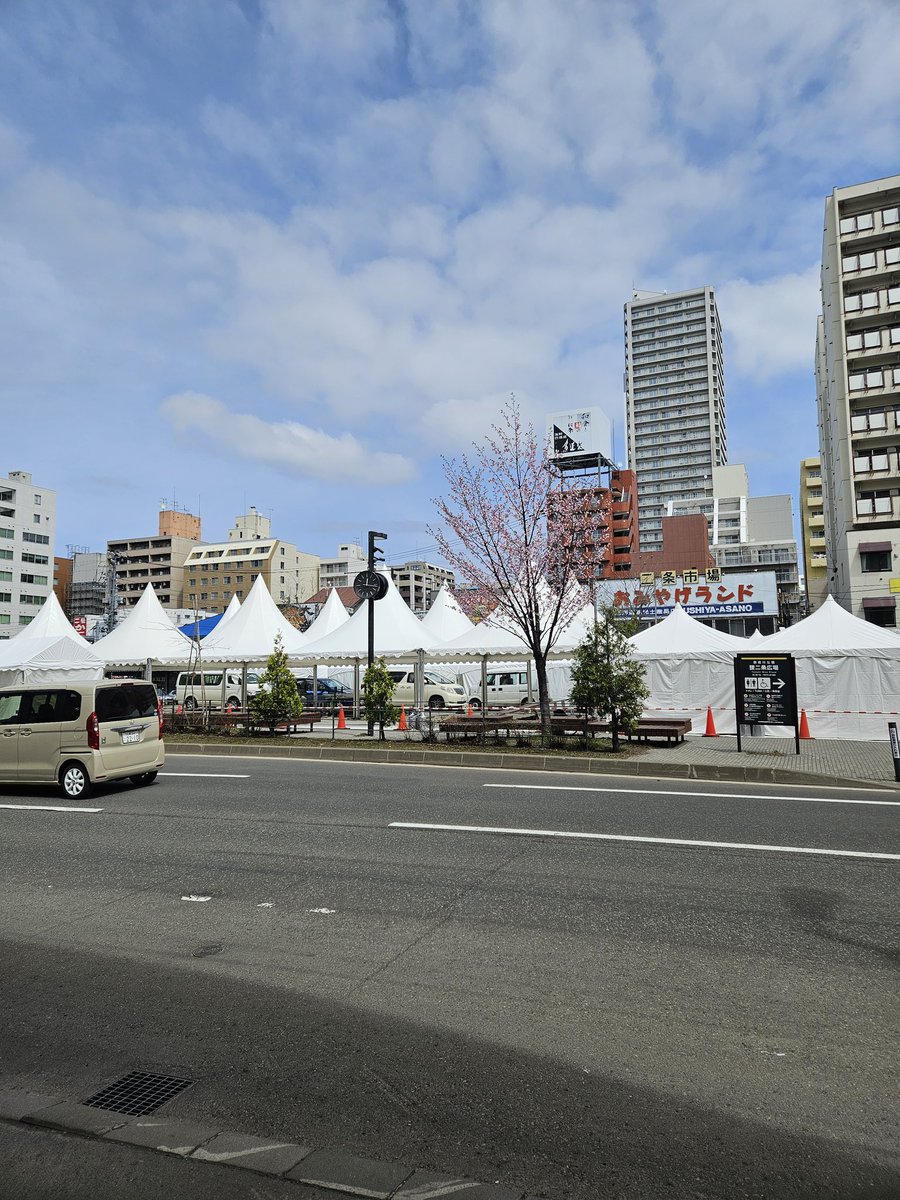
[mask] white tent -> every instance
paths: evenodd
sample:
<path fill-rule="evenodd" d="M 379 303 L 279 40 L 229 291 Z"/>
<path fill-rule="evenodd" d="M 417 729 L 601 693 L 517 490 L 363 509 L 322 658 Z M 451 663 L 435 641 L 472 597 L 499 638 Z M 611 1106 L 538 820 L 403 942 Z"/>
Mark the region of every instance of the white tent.
<path fill-rule="evenodd" d="M 679 602 L 665 618 L 632 636 L 629 640 L 636 654 L 640 657 L 652 654 L 667 654 L 678 655 L 709 651 L 725 651 L 733 654 L 746 648 L 746 639 L 728 634 L 698 620 L 687 613 Z"/>
<path fill-rule="evenodd" d="M 227 607 L 220 620 L 214 628 L 221 629 L 241 610 L 241 603 L 236 594 L 233 594 L 231 599 Z"/>
<path fill-rule="evenodd" d="M 63 684 L 67 682 L 86 682 L 102 679 L 104 662 L 89 644 L 83 639 L 79 642 L 64 634 L 25 638 L 17 637 L 0 643 L 0 686 L 5 687 L 23 683 L 50 684 Z"/>
<path fill-rule="evenodd" d="M 887 721 L 900 719 L 900 638 L 896 633 L 852 616 L 829 595 L 819 608 L 802 621 L 768 637 L 759 647 L 759 653 L 790 653 L 795 660 L 799 706 L 805 710 L 813 737 L 858 740 L 881 740 L 887 738 Z"/>
<path fill-rule="evenodd" d="M 163 609 L 150 583 L 122 623 L 94 644 L 94 649 L 107 665 L 143 666 L 147 660 L 162 666 L 187 665 L 193 646 L 192 641 L 177 629 Z"/>
<path fill-rule="evenodd" d="M 336 587 L 332 587 L 325 602 L 315 619 L 305 633 L 305 637 L 308 643 L 325 636 L 346 623 L 350 615 L 341 600 Z"/>
<path fill-rule="evenodd" d="M 80 645 L 88 645 L 86 639 L 79 634 L 67 619 L 55 593 L 51 592 L 32 621 L 16 634 L 16 638 L 68 637 Z"/>
<path fill-rule="evenodd" d="M 262 577 L 258 576 L 243 604 L 227 622 L 222 621 L 200 642 L 203 662 L 232 664 L 245 663 L 264 663 L 273 652 L 276 636 L 281 633 L 283 650 L 291 656 L 302 652 L 306 638 L 303 634 L 287 621 L 274 602 Z"/>
<path fill-rule="evenodd" d="M 388 588 L 386 595 L 374 604 L 374 638 L 376 655 L 390 659 L 407 656 L 420 649 L 430 650 L 440 643 L 438 639 L 427 631 L 402 598 L 391 577 L 387 574 Z M 300 656 L 309 661 L 325 662 L 366 656 L 368 643 L 368 602 L 364 602 L 347 621 L 321 638 L 310 638 L 303 648 Z"/>
<path fill-rule="evenodd" d="M 442 643 L 448 642 L 473 629 L 473 623 L 463 611 L 445 584 L 442 584 L 428 611 L 422 619 L 422 627 Z"/>

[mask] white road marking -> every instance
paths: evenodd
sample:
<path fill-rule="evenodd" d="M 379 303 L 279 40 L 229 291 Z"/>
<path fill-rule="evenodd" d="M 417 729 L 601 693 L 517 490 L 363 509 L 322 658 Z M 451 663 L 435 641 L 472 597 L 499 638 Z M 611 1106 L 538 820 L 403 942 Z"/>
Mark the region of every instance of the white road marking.
<path fill-rule="evenodd" d="M 327 908 L 313 908 L 315 909 L 306 910 L 307 913 L 316 914 L 324 914 L 329 915 L 334 914 L 336 910 L 331 909 Z"/>
<path fill-rule="evenodd" d="M 176 772 L 164 770 L 163 774 L 168 777 L 216 778 L 241 779 L 245 779 L 250 778 L 249 774 L 202 773 L 182 772 Z"/>
<path fill-rule="evenodd" d="M 575 839 L 709 848 L 791 853 L 900 861 L 900 854 L 765 844 L 737 843 L 660 837 L 504 827 L 491 827 L 401 822 L 392 822 L 388 827 L 436 831 L 445 831 Z"/>
<path fill-rule="evenodd" d="M 46 811 L 61 812 L 84 813 L 98 813 L 104 811 L 100 808 L 86 807 L 54 806 L 55 805 L 39 805 L 17 804 L 12 803 L 8 804 L 0 804 L 0 808 L 4 809 L 26 811 Z"/>
<path fill-rule="evenodd" d="M 788 801 L 816 803 L 847 804 L 886 806 L 900 806 L 900 800 L 896 801 L 795 796 L 775 796 L 723 793 L 680 791 L 664 789 L 647 789 L 635 787 L 620 790 L 618 795 L 654 795 L 745 800 L 768 800 L 781 803 Z M 547 785 L 504 783 L 483 783 L 484 788 L 504 788 L 526 790 L 542 790 L 584 792 L 610 794 L 615 789 L 607 788 L 558 785 Z"/>
<path fill-rule="evenodd" d="M 181 898 L 182 901 L 199 902 L 206 902 L 210 900 L 212 896 L 206 895 L 189 894 L 191 895 L 183 895 Z"/>

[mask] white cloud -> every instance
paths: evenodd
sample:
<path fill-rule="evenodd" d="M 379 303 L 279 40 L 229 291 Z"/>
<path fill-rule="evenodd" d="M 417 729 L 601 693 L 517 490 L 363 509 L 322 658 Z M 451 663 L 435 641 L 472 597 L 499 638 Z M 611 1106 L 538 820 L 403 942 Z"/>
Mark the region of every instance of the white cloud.
<path fill-rule="evenodd" d="M 805 369 L 812 374 L 817 314 L 820 308 L 819 291 L 819 267 L 815 264 L 804 271 L 753 282 L 743 279 L 729 281 L 718 291 L 718 305 L 730 345 L 726 353 L 726 371 L 734 368 L 749 379 L 764 382 L 781 373 Z"/>
<path fill-rule="evenodd" d="M 233 412 L 212 397 L 190 391 L 170 396 L 163 403 L 161 412 L 180 434 L 199 434 L 221 448 L 239 457 L 274 467 L 286 473 L 333 482 L 337 478 L 368 485 L 391 485 L 409 482 L 415 475 L 415 465 L 405 456 L 370 449 L 349 433 L 334 436 L 293 421 L 268 422 L 251 414 Z"/>

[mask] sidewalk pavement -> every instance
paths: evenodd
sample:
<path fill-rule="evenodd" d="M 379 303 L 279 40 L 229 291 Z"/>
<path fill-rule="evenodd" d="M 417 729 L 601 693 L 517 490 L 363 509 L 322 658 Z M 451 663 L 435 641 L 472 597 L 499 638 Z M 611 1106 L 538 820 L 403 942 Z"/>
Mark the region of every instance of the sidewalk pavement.
<path fill-rule="evenodd" d="M 572 755 L 514 748 L 514 743 L 488 741 L 483 747 L 458 750 L 439 739 L 439 744 L 424 743 L 418 731 L 386 730 L 386 743 L 359 745 L 366 732 L 366 722 L 352 720 L 345 730 L 331 730 L 331 722 L 322 722 L 315 732 L 294 734 L 294 745 L 267 745 L 264 737 L 250 745 L 232 743 L 224 739 L 212 739 L 207 743 L 167 743 L 167 753 L 220 754 L 365 761 L 553 771 L 765 783 L 829 786 L 862 786 L 898 789 L 886 730 L 883 742 L 803 739 L 797 756 L 793 738 L 745 737 L 738 753 L 736 736 L 726 734 L 712 739 L 693 734 L 679 744 L 631 745 L 629 756 L 617 759 L 603 753 Z"/>

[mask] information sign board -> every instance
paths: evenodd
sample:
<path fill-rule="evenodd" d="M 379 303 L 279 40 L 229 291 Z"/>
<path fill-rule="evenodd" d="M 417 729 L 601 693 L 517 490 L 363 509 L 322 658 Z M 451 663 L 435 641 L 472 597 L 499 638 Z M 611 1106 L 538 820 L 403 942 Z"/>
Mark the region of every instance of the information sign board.
<path fill-rule="evenodd" d="M 796 747 L 799 754 L 799 731 L 795 665 L 791 654 L 740 654 L 735 656 L 734 671 L 738 747 L 740 751 L 741 725 L 794 726 Z"/>

